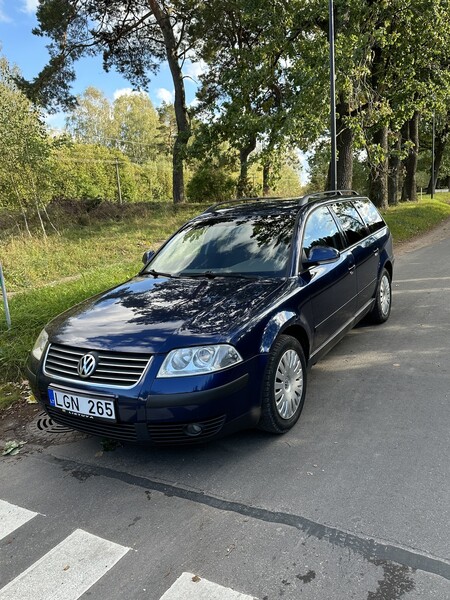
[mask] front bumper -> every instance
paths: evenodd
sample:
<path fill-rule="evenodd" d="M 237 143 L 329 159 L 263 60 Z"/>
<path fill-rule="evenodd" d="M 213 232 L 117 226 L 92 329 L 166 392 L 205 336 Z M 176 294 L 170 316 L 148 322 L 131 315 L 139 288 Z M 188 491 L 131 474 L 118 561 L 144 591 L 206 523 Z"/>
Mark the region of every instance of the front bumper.
<path fill-rule="evenodd" d="M 54 381 L 45 376 L 40 366 L 30 361 L 27 368 L 27 375 L 33 392 L 51 418 L 56 422 L 93 435 L 125 441 L 138 442 L 161 445 L 190 444 L 200 443 L 232 433 L 238 430 L 256 426 L 260 417 L 260 396 L 261 374 L 268 356 L 261 355 L 236 366 L 213 375 L 170 379 L 155 379 L 157 365 L 150 369 L 142 384 L 131 390 L 94 389 L 96 394 L 115 395 L 118 422 L 109 423 L 72 414 L 49 405 L 48 387 L 51 383 L 64 387 L 64 381 Z M 94 392 L 86 383 L 67 381 L 66 386 L 79 389 L 80 393 L 88 394 Z"/>

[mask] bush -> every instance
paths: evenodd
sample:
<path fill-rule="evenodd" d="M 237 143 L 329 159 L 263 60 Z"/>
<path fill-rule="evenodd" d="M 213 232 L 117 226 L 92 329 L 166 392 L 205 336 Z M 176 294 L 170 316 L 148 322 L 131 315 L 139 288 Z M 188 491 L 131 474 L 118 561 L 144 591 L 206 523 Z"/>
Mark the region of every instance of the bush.
<path fill-rule="evenodd" d="M 234 196 L 235 190 L 235 182 L 232 176 L 223 169 L 214 165 L 209 164 L 207 165 L 202 165 L 193 175 L 187 186 L 187 195 L 190 202 L 201 202 L 205 201 L 218 202 L 227 200 Z"/>

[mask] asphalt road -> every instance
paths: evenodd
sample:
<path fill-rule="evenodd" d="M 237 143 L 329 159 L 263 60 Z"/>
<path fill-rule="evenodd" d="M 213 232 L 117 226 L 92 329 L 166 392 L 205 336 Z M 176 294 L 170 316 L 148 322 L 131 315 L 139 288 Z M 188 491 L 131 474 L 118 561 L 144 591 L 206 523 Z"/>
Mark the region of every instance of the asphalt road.
<path fill-rule="evenodd" d="M 202 447 L 177 449 L 148 449 L 127 445 L 106 453 L 96 438 L 75 437 L 70 443 L 62 436 L 47 447 L 35 440 L 24 454 L 0 460 L 0 547 L 0 599 L 41 600 L 52 598 L 75 598 L 170 600 L 273 600 L 277 598 L 311 600 L 448 600 L 450 596 L 450 471 L 449 467 L 450 323 L 450 237 L 434 244 L 399 256 L 395 266 L 393 311 L 387 324 L 375 327 L 361 325 L 352 332 L 311 372 L 307 399 L 301 420 L 291 432 L 279 438 L 250 430 Z"/>

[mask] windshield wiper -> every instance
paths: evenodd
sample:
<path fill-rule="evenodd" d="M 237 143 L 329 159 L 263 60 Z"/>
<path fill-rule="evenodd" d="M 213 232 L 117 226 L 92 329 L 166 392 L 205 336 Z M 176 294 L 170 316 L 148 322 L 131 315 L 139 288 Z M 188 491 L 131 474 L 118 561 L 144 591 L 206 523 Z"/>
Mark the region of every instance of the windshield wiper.
<path fill-rule="evenodd" d="M 168 273 L 157 271 L 153 269 L 150 269 L 143 272 L 142 275 L 151 275 L 155 277 L 163 276 L 164 277 L 172 278 L 176 278 L 179 276 Z"/>
<path fill-rule="evenodd" d="M 206 278 L 211 279 L 228 277 L 229 278 L 235 278 L 250 279 L 252 280 L 261 278 L 255 275 L 248 275 L 239 273 L 223 272 L 215 272 L 208 270 L 209 271 L 197 272 L 181 272 L 178 276 L 193 277 Z"/>

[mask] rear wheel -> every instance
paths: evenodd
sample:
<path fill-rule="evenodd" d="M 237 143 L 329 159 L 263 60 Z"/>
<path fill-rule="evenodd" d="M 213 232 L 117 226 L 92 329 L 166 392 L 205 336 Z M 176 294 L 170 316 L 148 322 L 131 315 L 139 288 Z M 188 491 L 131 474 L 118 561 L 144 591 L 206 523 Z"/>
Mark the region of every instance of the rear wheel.
<path fill-rule="evenodd" d="M 384 323 L 389 318 L 391 310 L 392 295 L 391 284 L 391 279 L 388 271 L 384 267 L 377 287 L 375 303 L 370 315 L 372 321 L 376 324 Z"/>
<path fill-rule="evenodd" d="M 262 412 L 258 427 L 266 431 L 280 434 L 286 432 L 297 422 L 303 407 L 306 390 L 306 362 L 301 344 L 293 337 L 286 335 L 281 335 L 276 341 L 271 350 L 263 381 L 261 404 Z"/>

